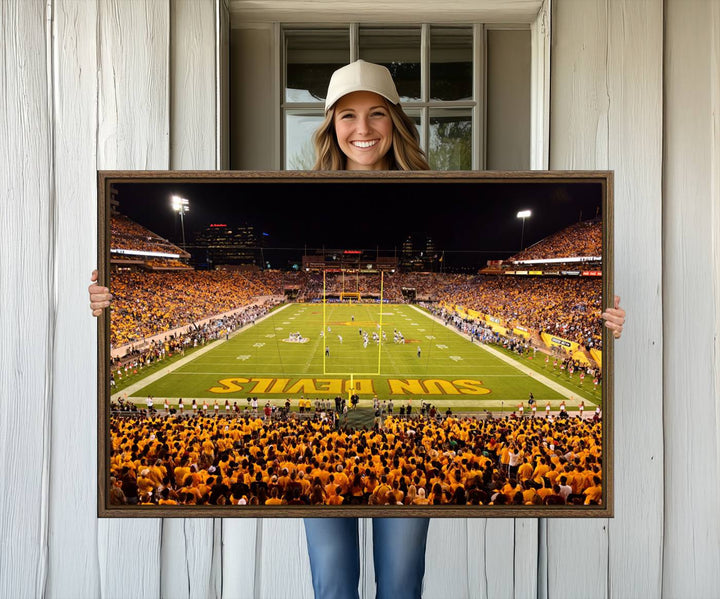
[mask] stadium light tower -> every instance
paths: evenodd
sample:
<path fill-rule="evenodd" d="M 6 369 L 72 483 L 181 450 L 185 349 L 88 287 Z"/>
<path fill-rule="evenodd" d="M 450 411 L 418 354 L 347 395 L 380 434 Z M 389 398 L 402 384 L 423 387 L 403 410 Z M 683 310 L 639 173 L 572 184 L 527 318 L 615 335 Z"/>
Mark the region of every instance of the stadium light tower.
<path fill-rule="evenodd" d="M 185 242 L 184 219 L 184 214 L 189 211 L 189 200 L 180 197 L 174 194 L 171 199 L 172 205 L 172 209 L 180 214 L 181 222 L 182 237 L 183 251 L 185 248 Z"/>
<path fill-rule="evenodd" d="M 517 213 L 517 218 L 521 218 L 522 220 L 521 239 L 520 248 L 521 252 L 523 249 L 524 231 L 525 223 L 526 219 L 531 216 L 531 210 L 522 210 Z"/>

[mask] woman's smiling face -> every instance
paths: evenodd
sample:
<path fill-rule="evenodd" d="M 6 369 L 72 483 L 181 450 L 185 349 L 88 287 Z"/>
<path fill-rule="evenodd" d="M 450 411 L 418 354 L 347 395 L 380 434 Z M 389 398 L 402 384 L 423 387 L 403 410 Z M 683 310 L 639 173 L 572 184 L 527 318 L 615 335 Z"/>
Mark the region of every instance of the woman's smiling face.
<path fill-rule="evenodd" d="M 386 156 L 392 145 L 393 126 L 386 100 L 377 93 L 366 91 L 356 91 L 343 96 L 335 105 L 334 120 L 335 133 L 340 148 L 347 158 L 345 170 L 386 170 L 389 163 Z"/>

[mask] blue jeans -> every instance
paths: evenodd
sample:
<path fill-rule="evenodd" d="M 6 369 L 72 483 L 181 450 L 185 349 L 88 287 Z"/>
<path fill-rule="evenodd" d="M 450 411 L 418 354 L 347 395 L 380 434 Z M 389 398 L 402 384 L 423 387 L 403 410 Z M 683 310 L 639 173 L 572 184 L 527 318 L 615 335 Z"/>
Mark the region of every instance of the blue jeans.
<path fill-rule="evenodd" d="M 420 599 L 425 565 L 425 553 L 429 518 L 373 518 L 373 551 L 376 588 L 376 599 Z M 358 591 L 360 568 L 358 518 L 331 518 L 308 518 L 304 519 L 315 599 L 359 599 Z"/>

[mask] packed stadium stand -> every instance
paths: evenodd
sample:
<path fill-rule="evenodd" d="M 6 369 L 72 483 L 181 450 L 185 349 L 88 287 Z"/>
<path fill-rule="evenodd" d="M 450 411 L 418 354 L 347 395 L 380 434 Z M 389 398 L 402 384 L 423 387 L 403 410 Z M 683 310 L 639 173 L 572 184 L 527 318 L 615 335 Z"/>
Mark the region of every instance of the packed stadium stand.
<path fill-rule="evenodd" d="M 337 430 L 327 418 L 295 419 L 271 423 L 265 418 L 248 414 L 244 407 L 245 415 L 196 413 L 169 416 L 150 413 L 111 416 L 112 445 L 110 502 L 116 505 L 503 505 L 599 504 L 602 500 L 602 419 L 573 417 L 549 418 L 405 418 L 388 416 L 381 428 Z"/>
<path fill-rule="evenodd" d="M 111 265 L 115 268 L 137 268 L 145 270 L 186 270 L 192 268 L 186 263 L 191 254 L 135 222 L 114 209 L 110 216 L 110 225 L 111 241 L 110 245 Z"/>
<path fill-rule="evenodd" d="M 548 237 L 510 258 L 509 262 L 528 260 L 596 256 L 602 256 L 602 222 L 597 219 L 578 222 Z"/>

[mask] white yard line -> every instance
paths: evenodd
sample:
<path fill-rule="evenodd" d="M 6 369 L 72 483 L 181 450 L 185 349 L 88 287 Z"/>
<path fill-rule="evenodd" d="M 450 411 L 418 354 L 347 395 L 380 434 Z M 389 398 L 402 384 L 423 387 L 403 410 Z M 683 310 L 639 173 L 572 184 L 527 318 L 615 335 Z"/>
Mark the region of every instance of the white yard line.
<path fill-rule="evenodd" d="M 185 365 L 226 341 L 225 339 L 219 339 L 214 341 L 202 348 L 164 368 L 163 368 L 118 392 L 111 395 L 111 401 L 123 396 L 134 397 L 134 393 L 161 378 Z M 254 321 L 256 324 L 268 318 L 277 314 L 291 304 L 286 304 Z M 245 331 L 254 326 L 252 324 L 234 332 L 231 336 L 232 337 Z"/>
<path fill-rule="evenodd" d="M 534 370 L 517 362 L 496 349 L 483 344 L 477 345 L 482 349 L 493 355 L 497 358 L 512 366 L 524 374 L 534 379 L 564 396 L 574 401 L 571 405 L 579 405 L 580 401 L 577 398 L 575 393 L 546 377 L 538 373 Z M 438 322 L 448 329 L 453 331 L 465 339 L 465 335 L 459 331 L 451 327 L 447 327 L 440 319 L 414 306 L 410 306 L 414 309 L 423 314 L 427 317 Z"/>

